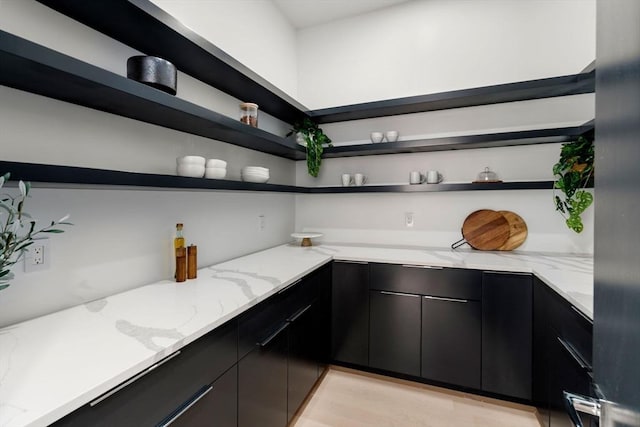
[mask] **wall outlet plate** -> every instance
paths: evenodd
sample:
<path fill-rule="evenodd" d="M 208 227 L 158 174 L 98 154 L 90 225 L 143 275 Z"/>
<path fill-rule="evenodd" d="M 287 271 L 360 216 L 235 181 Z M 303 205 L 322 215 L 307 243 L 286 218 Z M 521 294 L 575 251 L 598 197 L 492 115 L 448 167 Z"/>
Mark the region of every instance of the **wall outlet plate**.
<path fill-rule="evenodd" d="M 47 238 L 34 239 L 33 244 L 28 247 L 28 250 L 23 257 L 24 263 L 24 271 L 28 273 L 36 271 L 48 270 L 50 267 L 50 252 L 49 239 Z"/>
<path fill-rule="evenodd" d="M 410 228 L 414 226 L 414 213 L 412 212 L 405 212 L 405 226 Z"/>

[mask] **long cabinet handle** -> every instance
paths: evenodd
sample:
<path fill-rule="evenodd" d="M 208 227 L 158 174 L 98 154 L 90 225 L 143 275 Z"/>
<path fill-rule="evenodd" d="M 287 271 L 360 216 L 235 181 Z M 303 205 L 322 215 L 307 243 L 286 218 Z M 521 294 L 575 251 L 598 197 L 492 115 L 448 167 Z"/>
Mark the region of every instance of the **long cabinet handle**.
<path fill-rule="evenodd" d="M 269 343 L 273 340 L 290 325 L 289 324 L 288 322 L 285 322 L 275 331 L 264 340 L 263 341 L 258 343 L 257 345 L 263 348 L 269 345 Z"/>
<path fill-rule="evenodd" d="M 420 298 L 420 295 L 404 293 L 395 292 L 385 291 L 379 291 L 380 294 L 390 295 L 399 296 L 413 297 Z"/>
<path fill-rule="evenodd" d="M 158 367 L 166 363 L 181 354 L 180 349 L 159 362 L 151 366 L 118 386 L 107 392 L 90 403 L 91 407 L 95 406 L 130 385 L 148 374 L 154 370 Z"/>
<path fill-rule="evenodd" d="M 589 318 L 577 308 L 575 306 L 571 305 L 571 309 L 574 311 L 590 324 L 593 324 L 593 320 Z"/>
<path fill-rule="evenodd" d="M 430 270 L 442 270 L 445 268 L 441 266 L 439 266 L 421 265 L 407 264 L 403 264 L 402 267 L 409 268 L 432 269 Z"/>
<path fill-rule="evenodd" d="M 292 316 L 286 320 L 286 321 L 290 323 L 294 322 L 312 307 L 312 304 L 309 304 L 309 305 L 301 309 Z"/>
<path fill-rule="evenodd" d="M 347 260 L 336 260 L 336 262 L 341 263 L 352 264 L 356 264 L 367 265 L 368 263 L 367 261 L 363 261 Z"/>
<path fill-rule="evenodd" d="M 296 285 L 302 281 L 302 279 L 299 279 L 288 285 L 284 288 L 277 292 L 277 294 L 280 294 L 286 291 L 290 288 Z"/>
<path fill-rule="evenodd" d="M 193 406 L 210 392 L 214 389 L 211 385 L 203 391 L 194 398 L 183 408 L 175 415 L 169 420 L 158 425 L 158 427 L 167 427 L 175 421 Z"/>
<path fill-rule="evenodd" d="M 423 297 L 426 299 L 451 302 L 462 303 L 466 303 L 469 301 L 466 299 L 446 298 L 446 297 L 426 296 Z"/>
<path fill-rule="evenodd" d="M 582 369 L 589 371 L 593 370 L 592 369 L 591 365 L 587 363 L 577 350 L 574 349 L 572 345 L 565 341 L 561 337 L 557 337 L 557 339 L 564 348 Z"/>

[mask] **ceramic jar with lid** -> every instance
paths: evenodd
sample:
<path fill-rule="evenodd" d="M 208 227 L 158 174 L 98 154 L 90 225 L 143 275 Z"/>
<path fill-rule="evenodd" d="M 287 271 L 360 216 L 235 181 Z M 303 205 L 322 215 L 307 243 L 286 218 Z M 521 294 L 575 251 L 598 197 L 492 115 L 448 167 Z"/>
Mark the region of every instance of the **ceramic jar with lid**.
<path fill-rule="evenodd" d="M 240 121 L 253 127 L 258 127 L 258 104 L 245 102 L 240 104 Z"/>

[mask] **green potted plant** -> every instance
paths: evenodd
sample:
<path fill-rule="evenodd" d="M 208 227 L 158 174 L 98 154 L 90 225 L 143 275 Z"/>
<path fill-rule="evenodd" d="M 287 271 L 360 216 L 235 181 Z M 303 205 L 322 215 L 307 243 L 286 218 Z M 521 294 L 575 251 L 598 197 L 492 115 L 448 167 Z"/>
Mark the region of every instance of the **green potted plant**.
<path fill-rule="evenodd" d="M 332 141 L 315 122 L 308 118 L 304 118 L 304 119 L 295 123 L 287 136 L 294 134 L 300 134 L 304 141 L 306 148 L 306 157 L 308 172 L 311 176 L 316 177 L 318 176 L 322 160 L 322 156 L 324 149 L 324 145 L 332 146 Z"/>
<path fill-rule="evenodd" d="M 583 226 L 581 215 L 593 202 L 593 194 L 584 190 L 591 182 L 594 170 L 594 146 L 592 137 L 579 136 L 576 140 L 562 145 L 559 161 L 552 167 L 555 178 L 554 187 L 554 199 L 556 208 L 565 218 L 567 226 L 577 233 L 582 232 Z M 555 190 L 559 190 L 563 195 L 558 195 Z"/>
<path fill-rule="evenodd" d="M 42 233 L 60 233 L 64 231 L 56 227 L 60 225 L 73 225 L 67 221 L 68 215 L 57 221 L 52 221 L 49 225 L 36 230 L 36 222 L 24 209 L 25 202 L 30 192 L 30 182 L 19 181 L 18 187 L 20 195 L 14 196 L 4 194 L 0 195 L 0 222 L 4 216 L 4 220 L 0 225 L 0 290 L 7 288 L 13 276 L 11 269 L 24 255 L 33 243 L 36 236 Z M 7 173 L 0 177 L 0 189 L 4 184 L 9 178 L 11 174 Z"/>

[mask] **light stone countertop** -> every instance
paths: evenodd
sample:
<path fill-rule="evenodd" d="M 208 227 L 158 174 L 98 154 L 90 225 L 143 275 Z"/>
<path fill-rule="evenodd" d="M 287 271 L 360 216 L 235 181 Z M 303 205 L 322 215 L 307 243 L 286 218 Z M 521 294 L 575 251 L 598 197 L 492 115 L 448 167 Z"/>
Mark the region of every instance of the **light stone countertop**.
<path fill-rule="evenodd" d="M 440 266 L 515 272 L 532 272 L 589 317 L 593 317 L 593 261 L 591 257 L 579 256 L 485 252 L 462 250 L 387 247 L 327 244 L 307 248 L 291 245 L 279 246 L 199 270 L 197 279 L 178 284 L 172 281 L 162 281 L 48 315 L 0 329 L 0 427 L 45 426 L 82 406 L 122 382 L 219 326 L 331 260 L 360 261 Z"/>

